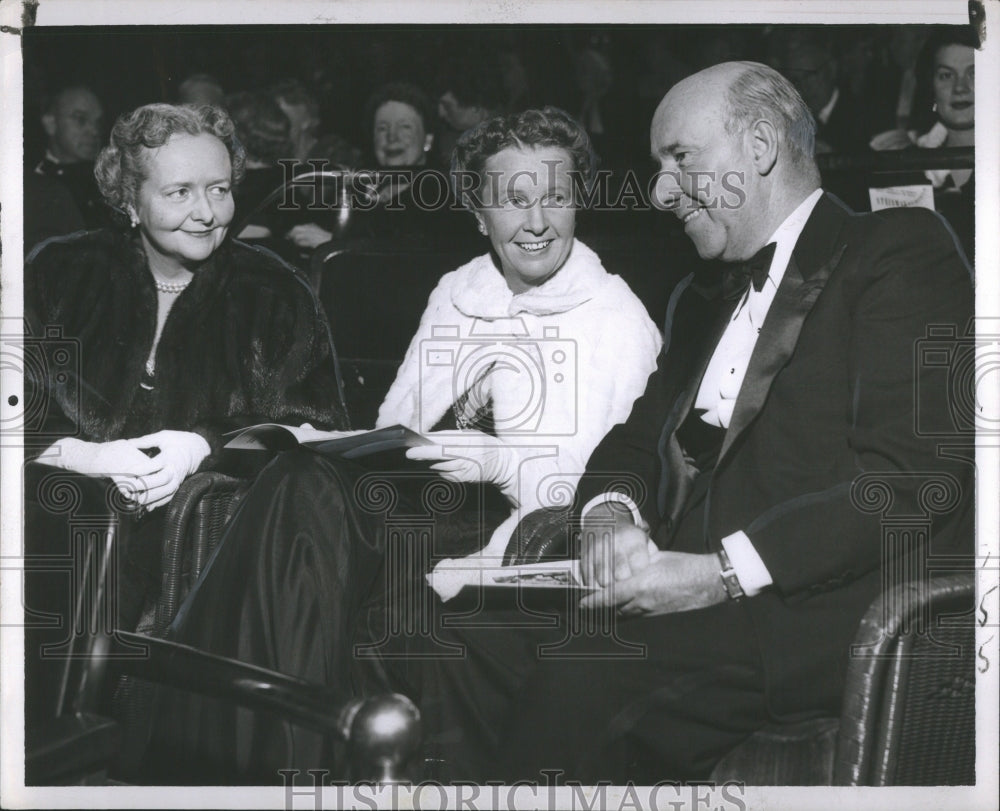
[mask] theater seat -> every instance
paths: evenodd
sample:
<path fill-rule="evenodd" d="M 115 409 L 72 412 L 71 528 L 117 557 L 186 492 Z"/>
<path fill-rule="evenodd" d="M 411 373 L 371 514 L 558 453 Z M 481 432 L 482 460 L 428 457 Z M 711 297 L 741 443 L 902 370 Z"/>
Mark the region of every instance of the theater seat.
<path fill-rule="evenodd" d="M 853 786 L 966 785 L 975 784 L 975 670 L 974 573 L 967 572 L 899 585 L 874 601 L 862 620 L 852 647 L 840 716 L 773 724 L 755 733 L 720 759 L 710 778 L 718 784 L 734 781 L 749 785 L 849 785 Z M 508 546 L 504 564 L 521 564 L 565 556 L 576 536 L 564 509 L 540 509 L 523 517 Z"/>
<path fill-rule="evenodd" d="M 111 624 L 115 562 L 132 520 L 113 483 L 34 464 L 26 468 L 29 493 L 51 517 L 25 557 L 26 603 L 26 669 L 25 780 L 27 785 L 102 785 L 128 778 L 120 769 L 122 750 L 136 744 L 128 725 L 141 719 L 109 718 L 101 700 L 107 680 L 125 675 L 137 683 L 155 683 L 218 697 L 244 707 L 271 712 L 347 742 L 353 779 L 388 783 L 411 778 L 420 737 L 420 713 L 407 697 L 392 694 L 355 698 L 348 691 L 315 684 L 151 636 L 116 630 Z M 177 584 L 170 601 L 177 602 L 206 559 L 240 493 L 239 480 L 208 473 L 188 478 L 170 515 L 167 550 L 177 565 L 167 576 Z M 59 578 L 68 572 L 75 587 L 68 590 Z M 54 574 L 58 588 L 49 587 Z"/>
<path fill-rule="evenodd" d="M 461 266 L 486 249 L 483 243 L 459 239 L 445 248 L 428 250 L 426 244 L 400 240 L 387 244 L 387 240 L 357 240 L 352 242 L 320 246 L 313 255 L 310 274 L 331 324 L 333 339 L 339 355 L 345 392 L 353 423 L 357 427 L 373 427 L 380 404 L 393 380 L 407 348 L 416 331 L 430 293 L 443 275 Z"/>
<path fill-rule="evenodd" d="M 719 783 L 734 780 L 750 785 L 922 786 L 975 784 L 975 625 L 972 615 L 975 592 L 973 573 L 931 578 L 924 583 L 904 583 L 874 602 L 863 619 L 852 649 L 841 716 L 761 729 L 728 754 L 717 765 L 711 778 Z"/>

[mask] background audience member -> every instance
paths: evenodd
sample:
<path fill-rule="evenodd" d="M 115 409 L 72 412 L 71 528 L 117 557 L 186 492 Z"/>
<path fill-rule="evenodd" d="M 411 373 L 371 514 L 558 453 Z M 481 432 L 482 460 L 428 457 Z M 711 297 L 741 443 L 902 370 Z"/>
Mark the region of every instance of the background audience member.
<path fill-rule="evenodd" d="M 830 152 L 847 152 L 865 150 L 869 139 L 875 130 L 869 131 L 866 123 L 867 111 L 859 100 L 851 94 L 850 90 L 839 83 L 838 60 L 835 53 L 832 35 L 821 27 L 775 27 L 768 37 L 767 45 L 768 63 L 791 81 L 802 96 L 817 122 L 816 152 L 820 154 Z"/>
<path fill-rule="evenodd" d="M 912 116 L 916 129 L 888 131 L 877 136 L 871 142 L 872 149 L 883 150 L 917 148 L 975 147 L 975 88 L 974 65 L 976 38 L 970 27 L 937 27 L 928 37 L 917 63 L 917 79 Z M 884 176 L 879 179 L 879 185 L 903 185 L 931 182 L 934 206 L 948 221 L 955 231 L 968 258 L 974 261 L 975 233 L 975 185 L 973 169 L 931 169 L 922 173 Z"/>
<path fill-rule="evenodd" d="M 352 201 L 342 202 L 330 218 L 296 225 L 287 236 L 301 250 L 311 250 L 335 238 L 374 236 L 389 238 L 406 236 L 430 240 L 444 231 L 452 235 L 461 229 L 454 227 L 456 212 L 451 210 L 450 191 L 439 182 L 425 184 L 426 197 L 417 200 L 414 194 L 413 173 L 426 166 L 434 143 L 433 109 L 427 95 L 418 87 L 408 83 L 394 83 L 378 88 L 366 102 L 365 111 L 370 147 L 369 165 L 376 169 L 399 170 L 387 173 L 365 190 L 365 209 L 353 208 L 343 217 L 344 206 Z"/>
<path fill-rule="evenodd" d="M 37 242 L 50 236 L 68 233 L 85 228 L 98 228 L 110 224 L 110 213 L 101 198 L 93 173 L 94 161 L 101 147 L 104 125 L 102 104 L 94 92 L 85 86 L 68 86 L 54 93 L 43 106 L 41 121 L 47 140 L 46 155 L 29 171 L 38 179 L 25 179 L 25 247 L 26 253 Z"/>
<path fill-rule="evenodd" d="M 888 53 L 892 70 L 888 84 L 898 88 L 894 101 L 895 127 L 906 130 L 912 126 L 911 118 L 917 83 L 917 61 L 929 33 L 929 27 L 922 25 L 893 26 L 888 37 Z"/>
<path fill-rule="evenodd" d="M 225 98 L 225 94 L 222 85 L 217 78 L 209 74 L 203 73 L 197 73 L 189 76 L 182 81 L 178 88 L 178 104 L 204 105 L 223 106 Z"/>
<path fill-rule="evenodd" d="M 261 92 L 244 91 L 227 97 L 225 105 L 233 120 L 237 135 L 246 152 L 246 170 L 243 180 L 234 190 L 236 209 L 233 222 L 237 227 L 242 226 L 237 235 L 242 239 L 257 240 L 270 239 L 281 225 L 273 221 L 282 213 L 275 207 L 268 207 L 266 212 L 254 212 L 271 192 L 280 187 L 284 179 L 284 171 L 277 161 L 289 157 L 291 152 L 290 121 L 276 101 L 270 96 Z M 290 224 L 284 225 L 286 231 Z"/>
<path fill-rule="evenodd" d="M 422 89 L 412 84 L 400 82 L 386 85 L 374 92 L 365 104 L 365 120 L 370 128 L 372 148 L 376 166 L 384 168 L 426 166 L 435 136 L 435 119 L 431 103 Z"/>
<path fill-rule="evenodd" d="M 455 143 L 461 134 L 500 112 L 505 104 L 505 91 L 502 72 L 499 67 L 499 61 L 485 57 L 482 49 L 474 54 L 470 53 L 451 59 L 438 76 L 437 84 L 439 90 L 437 109 L 440 125 L 435 137 L 438 161 L 442 166 L 450 162 Z"/>
<path fill-rule="evenodd" d="M 287 156 L 301 162 L 307 159 L 317 140 L 320 125 L 319 104 L 314 95 L 297 79 L 285 79 L 272 84 L 266 91 L 277 103 L 290 122 L 289 136 L 292 152 Z"/>
<path fill-rule="evenodd" d="M 897 98 L 900 91 L 899 76 L 888 55 L 883 32 L 877 26 L 852 26 L 837 29 L 833 36 L 834 51 L 837 55 L 839 83 L 848 99 L 855 99 L 865 118 L 865 130 L 873 133 L 895 126 Z"/>

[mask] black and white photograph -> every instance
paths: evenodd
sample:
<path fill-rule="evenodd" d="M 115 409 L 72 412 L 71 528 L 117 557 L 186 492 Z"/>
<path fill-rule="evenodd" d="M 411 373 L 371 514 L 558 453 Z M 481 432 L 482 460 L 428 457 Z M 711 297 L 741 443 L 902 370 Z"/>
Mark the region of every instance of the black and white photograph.
<path fill-rule="evenodd" d="M 0 794 L 4 808 L 165 808 L 658 809 L 995 808 L 999 777 L 1000 547 L 1000 8 L 994 2 L 751 2 L 666 0 L 461 2 L 0 0 L 2 413 L 0 417 Z"/>

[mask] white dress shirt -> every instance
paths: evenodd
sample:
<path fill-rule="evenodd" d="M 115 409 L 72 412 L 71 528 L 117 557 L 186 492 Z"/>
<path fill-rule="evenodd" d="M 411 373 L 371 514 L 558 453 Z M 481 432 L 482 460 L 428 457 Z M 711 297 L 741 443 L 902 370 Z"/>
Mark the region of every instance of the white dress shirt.
<path fill-rule="evenodd" d="M 777 243 L 768 274 L 761 291 L 756 291 L 751 285 L 737 307 L 708 364 L 693 406 L 703 420 L 715 426 L 727 429 L 760 331 L 786 270 L 794 248 L 809 217 L 824 192 L 817 188 L 781 223 L 765 244 L 772 242 Z M 769 572 L 744 531 L 738 531 L 720 540 L 747 596 L 753 596 L 773 582 Z M 596 497 L 586 504 L 581 514 L 586 515 L 595 505 L 611 501 L 620 503 L 629 508 L 637 525 L 642 520 L 637 507 L 628 497 L 618 493 L 606 493 Z"/>

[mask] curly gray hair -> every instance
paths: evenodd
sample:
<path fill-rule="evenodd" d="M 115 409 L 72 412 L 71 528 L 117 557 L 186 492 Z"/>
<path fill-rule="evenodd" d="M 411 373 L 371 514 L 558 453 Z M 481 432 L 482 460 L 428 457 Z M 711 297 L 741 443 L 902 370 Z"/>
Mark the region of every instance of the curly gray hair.
<path fill-rule="evenodd" d="M 214 135 L 222 141 L 230 155 L 233 185 L 239 183 L 245 171 L 245 150 L 236 137 L 234 123 L 223 108 L 208 105 L 200 106 L 176 105 L 157 103 L 143 106 L 118 118 L 111 132 L 110 144 L 103 149 L 96 160 L 94 172 L 101 194 L 109 205 L 123 213 L 129 205 L 134 205 L 139 188 L 145 177 L 145 152 L 164 145 L 171 136 L 177 133 L 196 135 L 203 133 Z"/>
<path fill-rule="evenodd" d="M 596 174 L 597 158 L 585 129 L 567 113 L 557 107 L 547 106 L 541 109 L 530 109 L 516 113 L 494 117 L 465 132 L 458 140 L 453 153 L 451 167 L 453 191 L 466 208 L 475 208 L 475 196 L 468 193 L 477 190 L 460 188 L 459 177 L 473 172 L 481 185 L 486 161 L 507 147 L 550 146 L 563 148 L 571 159 L 572 171 L 576 173 L 585 188 L 589 188 Z"/>

